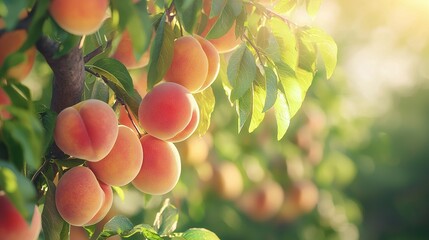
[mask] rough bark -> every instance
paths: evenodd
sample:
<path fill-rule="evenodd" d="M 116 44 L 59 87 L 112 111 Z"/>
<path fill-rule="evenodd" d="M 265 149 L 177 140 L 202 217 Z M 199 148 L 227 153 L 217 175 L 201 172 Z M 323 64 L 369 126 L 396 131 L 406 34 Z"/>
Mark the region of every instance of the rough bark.
<path fill-rule="evenodd" d="M 58 44 L 46 37 L 42 37 L 36 44 L 38 50 L 44 57 L 52 70 L 54 75 L 52 96 L 51 103 L 51 109 L 58 113 L 62 110 L 79 102 L 80 102 L 83 91 L 85 71 L 84 68 L 84 61 L 82 51 L 78 46 L 74 47 L 70 52 L 65 55 L 58 58 L 54 57 L 56 52 L 58 52 Z"/>

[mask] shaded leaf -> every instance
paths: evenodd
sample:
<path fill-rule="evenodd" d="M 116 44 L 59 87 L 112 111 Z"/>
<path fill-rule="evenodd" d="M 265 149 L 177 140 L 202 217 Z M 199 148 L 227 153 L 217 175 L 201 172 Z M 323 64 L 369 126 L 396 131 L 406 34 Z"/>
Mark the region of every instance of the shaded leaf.
<path fill-rule="evenodd" d="M 223 9 L 220 16 L 219 16 L 214 24 L 207 34 L 206 38 L 209 39 L 215 39 L 220 37 L 226 34 L 231 28 L 236 18 L 236 17 L 232 8 L 228 3 Z"/>
<path fill-rule="evenodd" d="M 206 229 L 200 228 L 193 228 L 189 229 L 183 233 L 182 237 L 187 240 L 219 240 L 219 237 L 214 233 Z"/>
<path fill-rule="evenodd" d="M 67 239 L 69 235 L 69 229 L 70 225 L 63 220 L 56 208 L 55 201 L 55 194 L 56 188 L 53 182 L 45 177 L 45 180 L 48 186 L 48 189 L 45 196 L 45 201 L 43 210 L 42 215 L 42 225 L 44 236 L 46 240 L 58 240 Z"/>
<path fill-rule="evenodd" d="M 163 204 L 162 208 L 161 209 L 157 214 L 154 223 L 154 228 L 158 233 L 161 236 L 169 235 L 171 233 L 175 230 L 177 226 L 178 218 L 179 217 L 177 208 L 170 204 L 170 203 L 169 199 L 166 199 Z"/>
<path fill-rule="evenodd" d="M 278 87 L 277 89 L 278 77 L 276 74 L 272 69 L 268 67 L 264 67 L 265 72 L 266 84 L 265 88 L 266 90 L 266 98 L 264 102 L 263 112 L 265 112 L 271 108 L 274 104 L 276 102 Z"/>
<path fill-rule="evenodd" d="M 163 78 L 171 64 L 173 55 L 174 37 L 173 31 L 168 23 L 166 23 L 166 16 L 165 13 L 162 17 L 159 25 L 152 45 L 151 44 L 150 54 L 151 58 L 150 59 L 148 74 L 148 90 L 150 89 Z"/>
<path fill-rule="evenodd" d="M 191 33 L 193 32 L 197 22 L 199 12 L 201 11 L 202 5 L 202 0 L 195 0 L 185 1 L 181 0 L 179 1 L 175 1 L 176 10 L 182 25 L 187 32 Z"/>
<path fill-rule="evenodd" d="M 229 60 L 227 70 L 228 79 L 232 89 L 230 98 L 232 102 L 241 97 L 251 88 L 252 84 L 256 77 L 256 65 L 254 57 L 251 52 L 243 42 L 238 49 L 234 51 Z"/>
<path fill-rule="evenodd" d="M 248 118 L 251 116 L 252 110 L 252 100 L 253 90 L 254 89 L 250 88 L 243 94 L 245 95 L 242 96 L 237 100 L 236 109 L 238 116 L 238 131 L 240 132 Z"/>
<path fill-rule="evenodd" d="M 134 88 L 133 85 L 132 79 L 128 71 L 124 65 L 119 61 L 115 59 L 111 58 L 104 58 L 95 62 L 91 65 L 86 65 L 91 68 L 98 73 L 109 79 L 113 83 L 122 88 L 127 92 L 132 92 Z"/>

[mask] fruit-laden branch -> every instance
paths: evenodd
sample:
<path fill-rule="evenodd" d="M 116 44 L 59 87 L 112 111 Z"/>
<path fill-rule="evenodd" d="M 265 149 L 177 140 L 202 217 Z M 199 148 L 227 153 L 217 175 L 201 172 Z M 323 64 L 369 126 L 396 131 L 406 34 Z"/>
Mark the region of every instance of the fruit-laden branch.
<path fill-rule="evenodd" d="M 59 45 L 52 40 L 46 37 L 42 37 L 37 41 L 36 46 L 38 50 L 45 58 L 50 67 L 54 73 L 53 88 L 51 103 L 51 109 L 58 113 L 62 110 L 81 101 L 81 96 L 83 92 L 85 71 L 84 68 L 84 61 L 82 51 L 76 46 L 67 54 L 56 59 L 54 54 L 58 52 Z"/>

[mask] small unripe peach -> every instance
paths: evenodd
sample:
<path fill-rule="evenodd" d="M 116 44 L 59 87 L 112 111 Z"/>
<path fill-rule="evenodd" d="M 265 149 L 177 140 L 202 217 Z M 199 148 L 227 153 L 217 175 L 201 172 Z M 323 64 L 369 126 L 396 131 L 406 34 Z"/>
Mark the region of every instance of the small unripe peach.
<path fill-rule="evenodd" d="M 109 0 L 72 0 L 74 1 L 66 0 L 51 0 L 49 11 L 51 15 L 58 25 L 68 32 L 77 35 L 86 35 L 91 34 L 97 31 L 101 26 L 105 18 L 106 14 L 109 4 Z"/>
<path fill-rule="evenodd" d="M 88 166 L 94 173 L 99 180 L 109 185 L 116 186 L 122 186 L 128 184 L 136 177 L 143 162 L 143 151 L 139 139 L 132 129 L 126 126 L 120 125 L 118 128 L 118 136 L 112 149 L 106 157 L 97 162 L 87 162 Z"/>
<path fill-rule="evenodd" d="M 156 138 L 150 135 L 145 135 L 140 139 L 144 154 L 144 160 L 142 166 L 138 175 L 132 182 L 133 185 L 142 192 L 154 195 L 161 195 L 167 193 L 173 189 L 178 182 L 181 171 L 180 156 L 174 144 Z"/>
<path fill-rule="evenodd" d="M 21 239 L 30 240 L 34 240 L 38 239 L 39 234 L 41 230 L 41 215 L 36 205 L 35 207 L 33 215 L 30 226 L 26 221 L 12 203 L 3 191 L 0 191 L 0 238 L 3 240 L 23 240 Z"/>
<path fill-rule="evenodd" d="M 67 171 L 59 180 L 55 195 L 56 206 L 59 213 L 64 220 L 69 223 L 76 226 L 82 226 L 91 221 L 101 208 L 104 202 L 105 194 L 94 174 L 89 168 L 78 166 Z"/>
<path fill-rule="evenodd" d="M 0 66 L 4 64 L 5 59 L 11 54 L 19 50 L 27 38 L 27 32 L 24 30 L 14 30 L 16 31 L 7 32 L 0 36 Z M 13 78 L 17 80 L 21 80 L 25 78 L 30 72 L 34 64 L 36 53 L 36 48 L 32 47 L 25 52 L 26 59 L 25 61 L 14 66 L 9 69 L 6 74 L 8 77 Z"/>
<path fill-rule="evenodd" d="M 192 101 L 193 97 L 185 87 L 175 83 L 165 82 L 155 86 L 150 92 L 149 91 L 142 100 L 139 107 L 139 118 L 140 124 L 146 132 L 155 137 L 163 140 L 167 140 L 175 136 L 186 128 L 190 122 L 192 117 L 194 106 Z"/>
<path fill-rule="evenodd" d="M 208 72 L 208 60 L 206 55 L 201 45 L 194 37 L 190 36 L 184 36 L 175 40 L 174 45 L 174 49 L 172 62 L 164 77 L 165 81 L 170 82 L 174 82 L 179 84 L 187 88 L 191 92 L 197 92 L 203 85 L 206 80 Z"/>
<path fill-rule="evenodd" d="M 115 113 L 109 105 L 99 100 L 92 99 L 81 102 L 71 107 L 66 108 L 58 114 L 57 121 L 54 133 L 54 138 L 57 145 L 63 152 L 71 156 L 91 161 L 98 161 L 105 157 L 111 150 L 116 140 L 118 132 L 118 121 Z"/>

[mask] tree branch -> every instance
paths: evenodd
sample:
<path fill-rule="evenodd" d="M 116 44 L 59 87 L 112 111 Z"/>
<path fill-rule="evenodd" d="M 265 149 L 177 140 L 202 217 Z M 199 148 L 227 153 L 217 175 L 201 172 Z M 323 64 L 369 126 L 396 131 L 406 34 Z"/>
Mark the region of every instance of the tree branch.
<path fill-rule="evenodd" d="M 77 103 L 80 102 L 84 87 L 84 78 L 85 74 L 84 67 L 84 61 L 82 51 L 78 46 L 74 47 L 70 52 L 56 59 L 55 54 L 58 50 L 58 44 L 52 40 L 46 37 L 42 37 L 37 41 L 36 46 L 39 51 L 45 58 L 47 63 L 48 63 L 54 74 L 53 89 L 51 103 L 51 109 L 58 113 L 64 109 Z"/>

